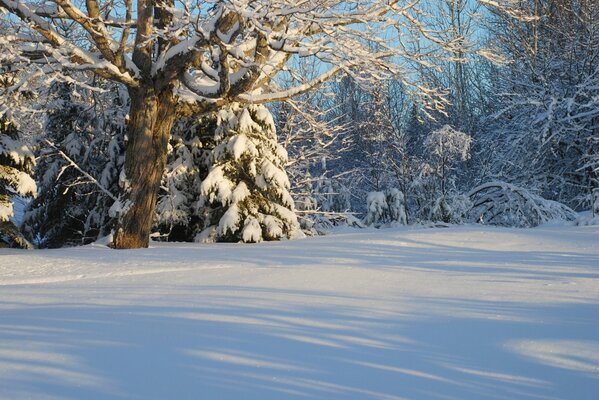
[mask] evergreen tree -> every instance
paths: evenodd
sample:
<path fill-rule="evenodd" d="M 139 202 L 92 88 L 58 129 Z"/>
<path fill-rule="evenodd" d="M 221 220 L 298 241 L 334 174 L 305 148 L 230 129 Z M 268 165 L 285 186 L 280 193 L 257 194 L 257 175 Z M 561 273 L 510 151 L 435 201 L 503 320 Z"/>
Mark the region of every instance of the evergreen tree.
<path fill-rule="evenodd" d="M 270 112 L 266 107 L 259 105 L 242 106 L 237 103 L 228 108 L 217 113 L 215 122 L 216 126 L 214 138 L 215 146 L 210 158 L 211 162 L 210 170 L 200 187 L 200 200 L 196 206 L 204 210 L 205 229 L 196 239 L 200 241 L 232 241 L 255 242 L 295 237 L 301 234 L 297 217 L 294 211 L 294 203 L 289 192 L 290 184 L 284 169 L 287 159 L 287 152 L 277 142 L 275 125 Z"/>
<path fill-rule="evenodd" d="M 26 234 L 40 246 L 50 248 L 89 243 L 110 233 L 116 213 L 111 210 L 119 190 L 119 176 L 123 161 L 123 140 L 124 128 L 118 121 L 122 120 L 123 107 L 126 98 L 119 98 L 117 89 L 110 87 L 103 99 L 94 96 L 90 93 L 79 94 L 74 86 L 67 84 L 58 84 L 53 89 L 55 96 L 46 120 L 44 137 L 40 139 L 38 154 L 39 162 L 36 169 L 36 176 L 40 189 L 40 194 L 29 206 L 24 219 Z"/>
<path fill-rule="evenodd" d="M 198 232 L 202 230 L 204 222 L 201 214 L 203 210 L 196 205 L 199 200 L 199 190 L 202 180 L 206 178 L 210 164 L 210 156 L 214 146 L 215 119 L 209 117 L 191 119 L 181 119 L 175 125 L 169 142 L 168 157 L 166 168 L 163 178 L 156 211 L 155 236 L 171 241 L 193 241 Z"/>
<path fill-rule="evenodd" d="M 35 159 L 32 152 L 21 140 L 18 127 L 12 119 L 9 108 L 0 101 L 0 247 L 7 246 L 11 247 L 30 248 L 30 244 L 22 235 L 12 219 L 14 215 L 13 206 L 13 196 L 34 197 L 37 191 L 35 183 L 30 174 L 35 164 Z M 8 84 L 5 80 L 0 80 L 0 87 Z"/>

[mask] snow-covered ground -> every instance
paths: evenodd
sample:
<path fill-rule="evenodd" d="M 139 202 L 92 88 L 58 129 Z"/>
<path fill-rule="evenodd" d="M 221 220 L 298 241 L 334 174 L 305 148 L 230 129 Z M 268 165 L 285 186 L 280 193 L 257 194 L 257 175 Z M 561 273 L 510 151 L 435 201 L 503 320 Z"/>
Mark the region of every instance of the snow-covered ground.
<path fill-rule="evenodd" d="M 30 252 L 0 249 L 0 399 L 272 399 L 599 399 L 599 227 L 545 227 L 529 230 L 466 227 L 442 229 L 398 229 L 354 231 L 296 241 L 245 245 L 154 244 L 150 250 L 114 251 L 98 245 L 79 248 Z"/>

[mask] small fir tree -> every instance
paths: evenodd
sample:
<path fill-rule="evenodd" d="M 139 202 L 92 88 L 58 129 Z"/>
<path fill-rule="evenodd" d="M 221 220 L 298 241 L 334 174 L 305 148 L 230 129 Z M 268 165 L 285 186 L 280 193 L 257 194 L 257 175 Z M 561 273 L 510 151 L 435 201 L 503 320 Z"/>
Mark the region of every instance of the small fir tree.
<path fill-rule="evenodd" d="M 284 169 L 287 159 L 287 152 L 277 142 L 275 125 L 269 109 L 261 105 L 242 106 L 234 103 L 232 106 L 219 112 L 216 117 L 216 126 L 214 138 L 216 145 L 210 157 L 212 166 L 200 187 L 200 199 L 197 206 L 204 210 L 205 228 L 197 237 L 197 241 L 233 241 L 253 242 L 291 238 L 302 235 L 294 208 L 294 203 L 289 193 L 290 183 Z"/>

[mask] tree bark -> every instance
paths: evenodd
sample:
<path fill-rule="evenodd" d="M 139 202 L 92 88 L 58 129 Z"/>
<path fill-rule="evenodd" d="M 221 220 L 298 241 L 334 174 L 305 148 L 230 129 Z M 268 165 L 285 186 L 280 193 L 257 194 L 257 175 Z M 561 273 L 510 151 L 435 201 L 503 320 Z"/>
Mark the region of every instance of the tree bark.
<path fill-rule="evenodd" d="M 125 179 L 122 183 L 124 191 L 123 209 L 118 222 L 112 246 L 116 249 L 147 248 L 149 241 L 161 179 L 166 165 L 168 140 L 175 117 L 175 101 L 170 85 L 156 90 L 154 85 L 143 85 L 139 88 L 130 90 L 131 103 L 129 116 L 128 141 L 126 145 L 125 174 Z"/>

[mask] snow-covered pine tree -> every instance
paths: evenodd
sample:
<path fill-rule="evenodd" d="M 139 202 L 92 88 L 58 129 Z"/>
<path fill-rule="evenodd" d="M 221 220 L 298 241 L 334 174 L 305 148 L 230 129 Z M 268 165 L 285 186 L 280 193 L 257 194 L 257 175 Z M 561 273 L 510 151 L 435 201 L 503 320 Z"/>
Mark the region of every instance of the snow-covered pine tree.
<path fill-rule="evenodd" d="M 398 188 L 392 188 L 382 192 L 370 192 L 367 197 L 367 213 L 364 219 L 364 223 L 371 226 L 380 227 L 386 224 L 397 224 L 406 225 L 407 221 L 405 201 L 403 193 Z"/>
<path fill-rule="evenodd" d="M 403 225 L 407 225 L 407 215 L 406 210 L 405 197 L 402 191 L 396 188 L 391 188 L 386 191 L 387 200 L 387 204 L 389 209 L 389 218 L 391 222 L 395 222 Z"/>
<path fill-rule="evenodd" d="M 30 175 L 35 164 L 35 158 L 30 149 L 21 141 L 17 124 L 11 118 L 10 109 L 0 100 L 0 247 L 7 246 L 11 247 L 30 248 L 30 244 L 23 236 L 12 220 L 13 214 L 13 196 L 31 197 L 35 196 L 37 191 L 35 182 Z M 5 81 L 0 79 L 0 85 L 5 86 Z"/>
<path fill-rule="evenodd" d="M 211 169 L 199 188 L 201 196 L 197 207 L 205 209 L 205 228 L 197 237 L 197 241 L 228 241 L 259 242 L 265 240 L 277 240 L 283 238 L 291 238 L 302 235 L 289 191 L 290 184 L 284 169 L 287 159 L 287 152 L 277 142 L 275 125 L 270 112 L 265 106 L 232 104 L 229 108 L 219 111 L 216 116 L 215 147 L 211 156 Z"/>
<path fill-rule="evenodd" d="M 83 182 L 83 176 L 60 154 L 60 150 L 77 163 L 83 164 L 87 146 L 91 141 L 93 115 L 87 107 L 72 98 L 73 88 L 66 84 L 57 84 L 53 89 L 57 98 L 50 104 L 52 108 L 47 117 L 45 128 L 46 137 L 40 140 L 36 154 L 39 160 L 35 173 L 39 188 L 39 195 L 30 205 L 25 215 L 24 224 L 27 235 L 40 246 L 54 248 L 69 244 L 80 244 L 87 210 L 83 200 L 79 195 L 77 186 Z M 44 141 L 47 140 L 56 147 L 51 147 Z"/>
<path fill-rule="evenodd" d="M 166 168 L 163 178 L 156 209 L 155 236 L 170 241 L 193 241 L 198 232 L 202 230 L 203 225 L 202 210 L 195 206 L 199 199 L 199 190 L 201 182 L 207 175 L 210 164 L 210 156 L 214 146 L 215 119 L 207 117 L 188 119 L 180 119 L 175 125 L 169 142 L 168 157 Z"/>
<path fill-rule="evenodd" d="M 384 192 L 376 191 L 368 193 L 367 198 L 367 212 L 364 221 L 365 225 L 372 225 L 377 226 L 384 222 L 387 218 L 388 210 L 388 206 L 386 197 Z"/>
<path fill-rule="evenodd" d="M 86 244 L 110 233 L 115 215 L 109 211 L 118 193 L 118 180 L 123 161 L 124 115 L 116 115 L 124 112 L 127 100 L 126 95 L 121 97 L 117 87 L 112 86 L 101 98 L 80 88 L 61 82 L 54 87 L 50 110 L 45 123 L 45 136 L 40 137 L 36 175 L 40 190 L 39 196 L 31 203 L 25 215 L 24 224 L 26 235 L 43 247 L 57 247 Z"/>

